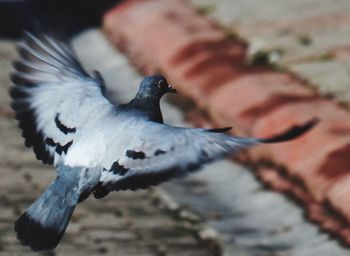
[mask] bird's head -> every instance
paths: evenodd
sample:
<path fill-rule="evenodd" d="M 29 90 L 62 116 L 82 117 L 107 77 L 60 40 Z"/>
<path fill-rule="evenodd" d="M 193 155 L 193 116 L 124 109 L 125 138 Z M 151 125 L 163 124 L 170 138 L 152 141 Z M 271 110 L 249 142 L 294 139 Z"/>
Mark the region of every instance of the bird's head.
<path fill-rule="evenodd" d="M 161 98 L 164 94 L 169 93 L 176 93 L 176 90 L 170 86 L 165 78 L 161 75 L 155 75 L 153 76 L 149 76 L 144 78 L 141 83 L 138 91 L 137 96 L 138 97 L 144 98 L 149 97 Z"/>

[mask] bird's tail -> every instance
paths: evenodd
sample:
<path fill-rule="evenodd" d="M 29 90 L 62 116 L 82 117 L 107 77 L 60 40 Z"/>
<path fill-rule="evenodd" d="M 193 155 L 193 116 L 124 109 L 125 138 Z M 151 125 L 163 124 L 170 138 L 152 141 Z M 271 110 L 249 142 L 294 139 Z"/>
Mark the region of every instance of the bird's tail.
<path fill-rule="evenodd" d="M 81 197 L 86 196 L 86 188 L 85 191 L 81 189 L 81 176 L 82 169 L 62 167 L 58 171 L 58 176 L 55 181 L 51 183 L 49 187 L 45 191 L 25 212 L 15 223 L 15 230 L 17 234 L 17 237 L 23 245 L 30 246 L 33 251 L 52 250 L 57 246 L 65 231 L 74 210 Z"/>

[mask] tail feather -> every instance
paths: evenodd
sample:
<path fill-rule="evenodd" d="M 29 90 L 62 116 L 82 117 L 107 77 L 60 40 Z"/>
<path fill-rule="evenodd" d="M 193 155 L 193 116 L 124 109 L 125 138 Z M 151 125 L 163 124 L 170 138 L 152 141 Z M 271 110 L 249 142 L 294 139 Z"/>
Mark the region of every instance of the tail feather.
<path fill-rule="evenodd" d="M 74 183 L 67 184 L 58 177 L 47 189 L 41 197 L 37 199 L 15 223 L 15 230 L 17 234 L 17 237 L 21 242 L 24 245 L 30 246 L 33 251 L 51 250 L 57 246 L 65 231 L 79 198 L 78 192 L 74 188 Z M 70 196 L 72 192 L 77 194 Z"/>
<path fill-rule="evenodd" d="M 99 180 L 100 173 L 91 169 L 73 168 L 63 166 L 58 167 L 58 176 L 45 191 L 26 211 L 15 223 L 15 230 L 18 238 L 22 244 L 30 247 L 35 251 L 52 250 L 58 245 L 67 227 L 74 210 L 77 204 L 88 196 Z"/>
<path fill-rule="evenodd" d="M 30 248 L 34 251 L 51 250 L 57 246 L 62 237 L 64 232 L 60 232 L 52 228 L 46 228 L 38 221 L 27 213 L 25 213 L 15 222 L 15 230 L 17 234 L 17 238 L 21 241 L 22 245 L 30 246 Z"/>

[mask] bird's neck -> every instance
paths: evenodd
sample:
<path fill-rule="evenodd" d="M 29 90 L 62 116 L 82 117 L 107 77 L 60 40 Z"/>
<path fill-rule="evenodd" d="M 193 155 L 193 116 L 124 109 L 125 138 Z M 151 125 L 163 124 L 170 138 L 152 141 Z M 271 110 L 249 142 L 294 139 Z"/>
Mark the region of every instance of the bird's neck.
<path fill-rule="evenodd" d="M 155 97 L 135 97 L 130 103 L 131 107 L 136 110 L 139 111 L 152 121 L 157 122 L 163 123 L 163 120 L 160 108 L 160 99 Z"/>

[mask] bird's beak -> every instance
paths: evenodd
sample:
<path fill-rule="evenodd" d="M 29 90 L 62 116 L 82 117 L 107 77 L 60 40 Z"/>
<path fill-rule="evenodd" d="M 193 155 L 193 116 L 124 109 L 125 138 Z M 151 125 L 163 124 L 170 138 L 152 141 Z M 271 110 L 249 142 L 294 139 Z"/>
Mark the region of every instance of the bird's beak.
<path fill-rule="evenodd" d="M 168 87 L 168 92 L 173 93 L 177 93 L 177 90 L 171 86 L 169 84 Z"/>

